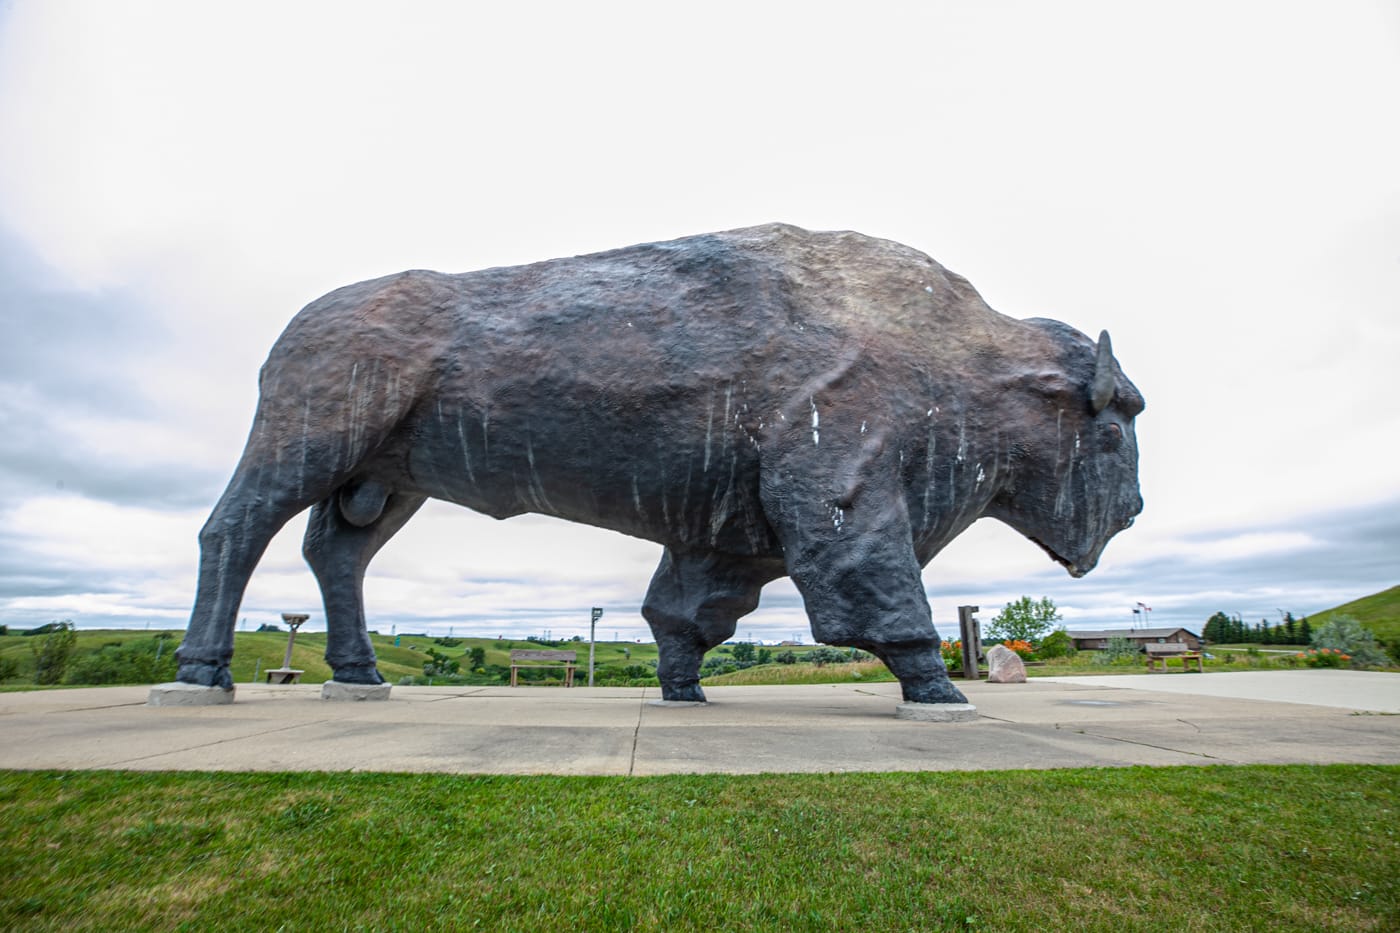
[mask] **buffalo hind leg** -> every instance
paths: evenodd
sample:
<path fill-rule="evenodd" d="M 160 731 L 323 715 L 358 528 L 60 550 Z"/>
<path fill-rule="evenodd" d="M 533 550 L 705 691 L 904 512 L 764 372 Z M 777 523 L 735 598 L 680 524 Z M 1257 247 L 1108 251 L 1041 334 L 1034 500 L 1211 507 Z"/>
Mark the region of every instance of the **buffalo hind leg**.
<path fill-rule="evenodd" d="M 641 611 L 658 645 L 658 676 L 665 701 L 706 701 L 699 683 L 699 671 L 705 652 L 729 639 L 736 630 L 738 619 L 757 607 L 762 586 L 782 573 L 781 564 L 709 554 L 681 554 L 667 548 L 652 579 Z"/>
<path fill-rule="evenodd" d="M 302 552 L 316 577 L 322 594 L 328 632 L 325 658 L 333 672 L 333 679 L 341 683 L 378 684 L 385 682 L 377 669 L 377 659 L 369 637 L 364 608 L 363 582 L 366 569 L 377 552 L 417 511 L 427 497 L 419 495 L 391 494 L 373 482 L 343 489 L 312 508 Z"/>

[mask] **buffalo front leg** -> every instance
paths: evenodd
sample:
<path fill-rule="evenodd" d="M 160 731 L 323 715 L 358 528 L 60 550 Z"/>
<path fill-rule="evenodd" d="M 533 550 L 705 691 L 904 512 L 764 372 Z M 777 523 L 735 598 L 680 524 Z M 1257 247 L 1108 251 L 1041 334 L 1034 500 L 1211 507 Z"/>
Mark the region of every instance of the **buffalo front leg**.
<path fill-rule="evenodd" d="M 378 684 L 385 682 L 377 669 L 377 658 L 369 638 L 364 607 L 363 582 L 368 565 L 377 552 L 406 523 L 425 501 L 425 496 L 393 494 L 369 483 L 340 491 L 313 507 L 303 544 L 303 554 L 316 577 L 322 594 L 328 632 L 325 658 L 337 683 Z"/>
<path fill-rule="evenodd" d="M 705 652 L 733 636 L 739 618 L 757 608 L 762 585 L 782 574 L 781 566 L 716 554 L 682 554 L 667 548 L 653 577 L 641 610 L 658 645 L 658 675 L 664 700 L 705 702 L 705 695 L 699 684 L 699 671 Z"/>
<path fill-rule="evenodd" d="M 782 542 L 788 572 L 802 596 L 815 639 L 821 643 L 858 648 L 875 654 L 899 680 L 905 701 L 921 703 L 967 703 L 966 698 L 949 680 L 923 585 L 904 499 L 892 473 L 881 475 L 878 457 L 866 461 L 866 481 L 852 492 L 845 484 L 833 491 L 824 484 L 820 469 L 775 470 L 764 479 L 764 510 Z"/>

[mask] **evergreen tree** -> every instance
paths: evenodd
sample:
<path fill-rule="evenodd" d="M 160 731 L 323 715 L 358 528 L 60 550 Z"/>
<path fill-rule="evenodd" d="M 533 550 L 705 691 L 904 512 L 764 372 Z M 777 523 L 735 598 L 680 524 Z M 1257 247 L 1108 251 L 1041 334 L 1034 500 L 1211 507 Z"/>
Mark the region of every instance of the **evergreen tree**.
<path fill-rule="evenodd" d="M 1216 611 L 1207 621 L 1202 632 L 1203 639 L 1209 643 L 1221 643 L 1229 641 L 1232 622 L 1223 612 Z"/>
<path fill-rule="evenodd" d="M 1299 623 L 1298 630 L 1298 643 L 1307 644 L 1311 644 L 1312 636 L 1312 628 L 1307 618 L 1303 617 Z"/>
<path fill-rule="evenodd" d="M 1287 644 L 1297 644 L 1296 638 L 1297 636 L 1297 622 L 1291 614 L 1291 612 L 1285 612 L 1284 631 Z"/>

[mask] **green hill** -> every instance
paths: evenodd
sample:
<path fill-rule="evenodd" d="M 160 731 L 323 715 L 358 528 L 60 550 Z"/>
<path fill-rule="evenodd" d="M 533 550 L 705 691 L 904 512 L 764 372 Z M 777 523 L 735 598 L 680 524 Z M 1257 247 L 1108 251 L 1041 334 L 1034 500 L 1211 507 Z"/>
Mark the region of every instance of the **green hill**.
<path fill-rule="evenodd" d="M 1382 591 L 1309 616 L 1309 621 L 1314 629 L 1336 615 L 1347 615 L 1356 619 L 1388 647 L 1400 647 L 1400 585 Z"/>
<path fill-rule="evenodd" d="M 65 683 L 146 683 L 175 677 L 173 652 L 183 638 L 183 630 L 150 631 L 79 629 Z M 371 635 L 380 672 L 389 683 L 397 683 L 405 676 L 421 675 L 430 648 L 468 668 L 471 648 L 482 647 L 487 667 L 501 668 L 509 665 L 509 651 L 514 648 L 561 648 L 578 652 L 581 680 L 586 681 L 587 642 L 560 642 L 549 645 L 518 639 L 473 638 L 448 639 L 448 646 L 430 637 Z M 236 683 L 252 682 L 270 668 L 281 666 L 289 636 L 284 632 L 236 632 L 231 672 Z M 35 663 L 31 649 L 40 637 L 12 633 L 0 636 L 0 683 L 10 686 L 32 685 Z M 656 661 L 657 651 L 655 643 L 597 642 L 595 666 L 605 677 Z M 304 670 L 303 683 L 322 683 L 332 674 L 324 659 L 326 632 L 307 632 L 297 635 L 290 666 Z M 108 676 L 77 677 L 75 671 L 101 670 Z M 106 660 L 96 665 L 99 654 Z M 133 663 L 133 657 L 145 663 Z"/>

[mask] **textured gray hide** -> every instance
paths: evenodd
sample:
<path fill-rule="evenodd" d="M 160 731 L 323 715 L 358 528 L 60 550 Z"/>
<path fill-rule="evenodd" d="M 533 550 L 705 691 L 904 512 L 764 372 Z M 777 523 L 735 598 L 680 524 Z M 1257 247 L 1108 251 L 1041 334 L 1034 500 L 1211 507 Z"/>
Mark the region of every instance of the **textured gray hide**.
<path fill-rule="evenodd" d="M 999 518 L 1036 542 L 1076 577 L 1092 569 L 1107 541 L 1140 511 L 1133 420 L 1144 402 L 1112 357 L 1106 333 L 1097 342 L 1054 320 L 1014 320 L 990 309 L 968 282 L 912 248 L 850 232 L 816 233 L 772 224 L 518 267 L 455 274 L 414 271 L 344 287 L 310 304 L 290 322 L 262 369 L 258 410 L 243 457 L 202 532 L 197 598 L 180 657 L 180 681 L 228 688 L 235 619 L 246 584 L 270 538 L 294 515 L 312 509 L 303 551 L 323 591 L 329 632 L 326 657 L 338 682 L 381 683 L 365 623 L 361 581 L 370 559 L 430 496 L 501 518 L 535 511 L 659 542 L 665 549 L 642 606 L 659 646 L 662 695 L 671 700 L 703 699 L 697 673 L 704 651 L 730 637 L 766 582 L 790 574 L 802 594 L 816 640 L 873 651 L 894 671 L 909 702 L 964 702 L 945 671 L 920 575 L 922 566 L 980 516 Z"/>

